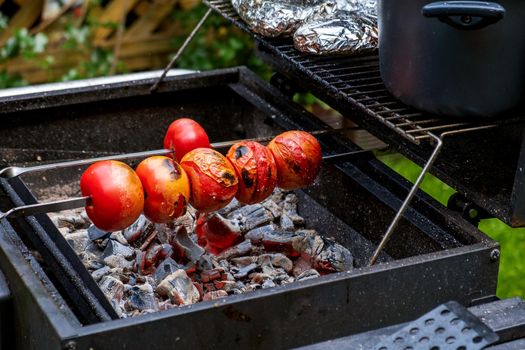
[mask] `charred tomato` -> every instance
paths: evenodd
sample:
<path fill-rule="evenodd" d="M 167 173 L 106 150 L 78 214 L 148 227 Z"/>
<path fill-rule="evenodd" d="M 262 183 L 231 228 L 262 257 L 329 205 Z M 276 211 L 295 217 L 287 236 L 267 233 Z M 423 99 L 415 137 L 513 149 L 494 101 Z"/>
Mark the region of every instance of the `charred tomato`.
<path fill-rule="evenodd" d="M 249 204 L 260 202 L 270 196 L 276 186 L 277 180 L 277 169 L 275 161 L 270 150 L 259 143 L 251 141 L 243 141 L 233 145 L 227 153 L 227 157 L 235 168 L 239 181 L 238 190 L 235 197 L 242 203 Z"/>
<path fill-rule="evenodd" d="M 277 167 L 278 179 L 277 186 L 286 190 L 292 190 L 310 185 L 315 179 L 319 173 L 322 157 L 321 148 L 319 143 L 315 137 L 304 131 L 287 131 L 277 136 L 270 142 L 268 146 L 274 157 Z"/>
<path fill-rule="evenodd" d="M 154 156 L 146 159 L 141 162 L 136 169 L 136 172 L 139 177 L 143 187 L 145 195 L 144 214 L 150 221 L 157 223 L 167 223 L 172 221 L 185 213 L 190 193 L 190 185 L 189 180 L 184 170 L 180 165 L 169 158 L 164 156 Z"/>
<path fill-rule="evenodd" d="M 94 163 L 82 174 L 80 181 L 80 187 L 83 196 L 90 196 L 90 202 L 85 208 L 88 216 L 95 226 L 103 230 L 110 231 L 115 231 L 124 229 L 134 223 L 140 215 L 144 206 L 144 197 L 143 190 L 140 179 L 130 166 L 124 163 L 117 161 L 108 160 Z"/>
<path fill-rule="evenodd" d="M 164 138 L 164 148 L 174 150 L 175 158 L 179 163 L 184 155 L 194 149 L 199 148 L 211 148 L 209 139 L 203 127 L 195 121 L 189 118 L 180 118 L 171 123 Z"/>
<path fill-rule="evenodd" d="M 181 164 L 189 177 L 191 185 L 190 204 L 198 210 L 208 212 L 218 210 L 227 205 L 233 198 L 237 191 L 238 185 L 238 181 L 235 170 L 226 157 L 214 150 L 207 148 L 198 148 L 187 153 L 182 159 Z"/>

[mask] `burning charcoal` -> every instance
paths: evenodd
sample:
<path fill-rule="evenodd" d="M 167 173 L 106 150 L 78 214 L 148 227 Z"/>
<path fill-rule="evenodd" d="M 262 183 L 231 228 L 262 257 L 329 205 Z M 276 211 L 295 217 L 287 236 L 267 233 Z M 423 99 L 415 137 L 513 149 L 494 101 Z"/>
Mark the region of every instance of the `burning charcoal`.
<path fill-rule="evenodd" d="M 263 289 L 275 287 L 277 285 L 272 281 L 274 280 L 268 279 L 264 281 L 261 285 L 261 286 Z"/>
<path fill-rule="evenodd" d="M 242 279 L 247 277 L 251 272 L 259 267 L 258 264 L 254 263 L 252 263 L 250 264 L 245 266 L 238 269 L 236 270 L 238 271 L 234 272 L 234 277 L 237 279 Z"/>
<path fill-rule="evenodd" d="M 214 262 L 212 258 L 209 254 L 203 254 L 199 260 L 198 259 L 197 265 L 198 269 L 205 271 L 211 269 L 213 269 L 215 266 Z"/>
<path fill-rule="evenodd" d="M 267 252 L 279 252 L 291 257 L 296 257 L 300 255 L 300 252 L 294 247 L 293 242 L 297 238 L 297 234 L 283 231 L 274 231 L 273 233 L 269 233 L 265 234 L 262 240 L 262 243 Z"/>
<path fill-rule="evenodd" d="M 123 235 L 121 231 L 117 232 L 115 232 L 111 233 L 109 238 L 112 240 L 116 241 L 123 245 L 128 246 L 129 244 L 128 242 Z"/>
<path fill-rule="evenodd" d="M 203 284 L 203 290 L 205 290 L 207 292 L 211 291 L 215 291 L 216 289 L 214 284 L 212 283 L 207 283 Z"/>
<path fill-rule="evenodd" d="M 230 265 L 228 261 L 224 260 L 220 260 L 217 265 L 219 266 L 217 267 L 221 267 L 226 271 L 228 271 L 230 269 Z"/>
<path fill-rule="evenodd" d="M 249 292 L 263 288 L 261 286 L 261 284 L 256 283 L 252 283 L 248 285 L 247 284 L 245 291 L 248 292 Z"/>
<path fill-rule="evenodd" d="M 159 283 L 166 277 L 171 274 L 180 269 L 183 269 L 183 266 L 179 264 L 174 260 L 172 258 L 168 257 L 156 268 L 154 276 L 156 281 Z"/>
<path fill-rule="evenodd" d="M 158 303 L 158 309 L 159 311 L 163 311 L 173 309 L 178 307 L 170 302 L 169 298 L 168 300 L 162 301 Z"/>
<path fill-rule="evenodd" d="M 66 227 L 72 230 L 87 229 L 90 225 L 89 221 L 86 221 L 82 216 L 78 215 L 60 215 L 60 214 L 55 217 L 53 221 L 58 228 L 62 228 Z"/>
<path fill-rule="evenodd" d="M 127 270 L 131 270 L 133 267 L 133 262 L 126 260 L 123 256 L 119 255 L 110 255 L 112 256 L 108 256 L 103 260 L 105 264 L 113 268 L 117 268 L 119 267 Z"/>
<path fill-rule="evenodd" d="M 102 257 L 105 258 L 112 255 L 119 255 L 125 258 L 126 259 L 131 259 L 135 255 L 135 251 L 131 248 L 122 244 L 117 241 L 110 239 L 103 253 Z"/>
<path fill-rule="evenodd" d="M 304 225 L 304 218 L 301 217 L 297 212 L 297 207 L 298 199 L 296 195 L 292 193 L 287 195 L 286 196 L 284 201 L 283 210 L 283 214 L 284 214 L 289 217 L 295 226 L 299 226 Z"/>
<path fill-rule="evenodd" d="M 201 278 L 202 282 L 207 283 L 221 278 L 222 274 L 224 273 L 224 269 L 220 268 L 215 268 L 217 269 L 208 270 L 201 273 Z"/>
<path fill-rule="evenodd" d="M 174 250 L 177 257 L 181 258 L 185 258 L 192 262 L 197 262 L 202 257 L 205 252 L 205 250 L 197 244 L 189 237 L 185 226 L 181 225 L 176 228 L 176 233 L 171 242 L 170 242 Z"/>
<path fill-rule="evenodd" d="M 320 275 L 318 271 L 314 269 L 309 269 L 298 275 L 296 279 L 297 281 L 310 279 L 319 277 Z"/>
<path fill-rule="evenodd" d="M 192 207 L 188 207 L 186 214 L 176 219 L 175 223 L 176 227 L 181 225 L 185 227 L 188 232 L 191 232 L 195 223 L 195 215 L 190 208 Z"/>
<path fill-rule="evenodd" d="M 157 293 L 162 296 L 168 296 L 174 304 L 183 305 L 193 304 L 199 301 L 200 295 L 198 289 L 193 284 L 191 279 L 189 278 L 184 270 L 178 270 L 164 279 L 158 286 L 156 290 Z"/>
<path fill-rule="evenodd" d="M 217 256 L 217 259 L 221 260 L 224 259 L 228 260 L 234 257 L 237 257 L 249 254 L 250 253 L 252 249 L 252 245 L 249 239 L 237 244 L 237 245 L 227 249 Z"/>
<path fill-rule="evenodd" d="M 94 225 L 90 225 L 92 226 L 89 226 L 88 231 L 89 238 L 92 242 L 93 241 L 105 238 L 109 236 L 110 234 L 110 232 L 105 231 L 101 230 L 95 226 Z"/>
<path fill-rule="evenodd" d="M 282 208 L 276 203 L 270 198 L 262 202 L 261 205 L 265 208 L 271 213 L 274 218 L 279 218 L 282 213 Z"/>
<path fill-rule="evenodd" d="M 114 305 L 115 309 L 119 309 L 117 307 L 122 299 L 124 292 L 124 284 L 119 280 L 111 276 L 106 276 L 102 278 L 99 284 L 100 288 L 105 295 L 108 300 Z"/>
<path fill-rule="evenodd" d="M 240 257 L 231 259 L 232 263 L 237 266 L 240 267 L 244 267 L 253 263 L 255 263 L 258 261 L 258 257 L 256 256 L 247 256 L 243 257 Z"/>
<path fill-rule="evenodd" d="M 221 298 L 228 296 L 228 294 L 226 291 L 222 290 L 219 290 L 215 291 L 207 292 L 203 297 L 203 301 L 212 300 L 218 299 Z"/>
<path fill-rule="evenodd" d="M 84 252 L 79 252 L 78 255 L 85 267 L 89 270 L 96 270 L 103 267 L 104 266 L 101 262 L 98 256 L 86 251 L 82 251 Z"/>
<path fill-rule="evenodd" d="M 252 244 L 260 244 L 262 241 L 265 235 L 270 234 L 272 234 L 275 230 L 274 226 L 272 224 L 259 227 L 249 231 L 245 234 L 245 238 L 250 240 Z"/>
<path fill-rule="evenodd" d="M 223 290 L 227 292 L 231 292 L 235 289 L 236 285 L 236 282 L 232 281 L 213 281 L 214 285 L 217 290 Z"/>
<path fill-rule="evenodd" d="M 135 309 L 141 311 L 146 310 L 150 310 L 154 311 L 158 309 L 158 307 L 154 296 L 153 289 L 151 285 L 146 283 L 147 284 L 133 286 L 129 292 L 129 297 L 125 304 L 126 309 L 130 311 Z"/>
<path fill-rule="evenodd" d="M 229 214 L 228 218 L 237 223 L 243 233 L 251 230 L 257 227 L 265 225 L 269 223 L 274 219 L 270 212 L 265 209 L 261 204 L 254 204 L 252 205 L 244 206 Z"/>
<path fill-rule="evenodd" d="M 94 280 L 98 282 L 100 280 L 105 276 L 109 275 L 111 271 L 109 266 L 105 266 L 101 268 L 96 270 L 91 274 Z"/>
<path fill-rule="evenodd" d="M 242 205 L 235 197 L 227 206 L 223 208 L 218 211 L 219 214 L 225 217 L 228 217 L 231 212 L 241 207 Z"/>
<path fill-rule="evenodd" d="M 295 280 L 295 278 L 291 276 L 286 275 L 282 275 L 280 276 L 276 276 L 278 277 L 274 278 L 274 282 L 276 282 L 280 285 L 288 284 L 289 283 L 293 283 Z"/>
<path fill-rule="evenodd" d="M 130 244 L 136 241 L 144 234 L 153 230 L 154 226 L 144 215 L 140 215 L 138 219 L 130 226 L 122 231 L 122 234 L 127 241 Z"/>
<path fill-rule="evenodd" d="M 292 220 L 289 216 L 284 213 L 283 213 L 280 218 L 279 224 L 281 229 L 285 231 L 294 231 L 294 224 Z"/>
<path fill-rule="evenodd" d="M 309 270 L 312 268 L 312 264 L 310 260 L 311 259 L 306 259 L 302 257 L 299 257 L 299 258 L 295 260 L 293 269 L 292 274 L 296 277 L 300 275 L 304 272 Z"/>
<path fill-rule="evenodd" d="M 137 257 L 138 270 L 141 274 L 148 275 L 153 273 L 156 266 L 166 258 L 172 254 L 173 248 L 168 244 L 154 244 L 143 254 L 139 254 Z"/>
<path fill-rule="evenodd" d="M 235 281 L 235 279 L 233 275 L 229 272 L 228 272 L 221 274 L 221 279 L 227 281 Z"/>
<path fill-rule="evenodd" d="M 202 299 L 204 295 L 203 285 L 202 283 L 194 282 L 193 283 L 194 287 L 195 286 L 199 293 L 199 300 L 203 300 Z"/>
<path fill-rule="evenodd" d="M 212 214 L 203 214 L 205 213 L 199 215 L 196 223 L 195 228 L 199 241 L 199 245 L 205 245 L 205 249 L 213 254 L 217 254 L 230 247 L 236 244 L 240 239 L 242 237 L 240 228 L 229 220 L 216 213 Z"/>
<path fill-rule="evenodd" d="M 288 273 L 292 271 L 293 267 L 293 262 L 287 257 L 284 254 L 278 253 L 274 254 L 263 254 L 258 257 L 258 264 L 262 266 L 270 265 L 273 267 L 280 267 L 284 269 Z"/>
<path fill-rule="evenodd" d="M 302 254 L 310 257 L 312 263 L 312 267 L 323 272 L 339 272 L 348 270 L 353 268 L 353 256 L 349 250 L 337 243 L 333 241 L 318 235 L 315 231 L 302 230 L 300 235 L 299 235 L 293 239 L 293 245 L 294 249 L 301 252 Z"/>
<path fill-rule="evenodd" d="M 66 236 L 66 240 L 71 247 L 72 247 L 75 252 L 80 252 L 84 251 L 87 246 L 89 242 L 89 238 L 88 233 L 86 230 L 79 230 Z"/>

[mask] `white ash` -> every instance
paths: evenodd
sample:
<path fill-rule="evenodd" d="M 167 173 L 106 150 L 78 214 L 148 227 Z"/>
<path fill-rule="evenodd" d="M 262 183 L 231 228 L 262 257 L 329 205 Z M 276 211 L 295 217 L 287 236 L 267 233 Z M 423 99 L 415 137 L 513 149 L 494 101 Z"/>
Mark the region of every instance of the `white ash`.
<path fill-rule="evenodd" d="M 322 274 L 347 270 L 353 268 L 352 255 L 348 250 L 335 242 L 319 235 L 316 231 L 304 229 L 305 221 L 297 212 L 298 197 L 292 193 L 277 190 L 268 199 L 259 204 L 243 205 L 235 200 L 216 214 L 229 229 L 238 230 L 240 237 L 234 245 L 221 251 L 215 256 L 199 246 L 195 226 L 197 213 L 190 207 L 188 213 L 171 224 L 162 225 L 150 223 L 143 215 L 131 226 L 123 231 L 106 234 L 94 229 L 83 210 L 72 210 L 50 215 L 51 219 L 78 255 L 121 318 L 164 310 L 195 303 L 277 286 L 318 277 Z"/>

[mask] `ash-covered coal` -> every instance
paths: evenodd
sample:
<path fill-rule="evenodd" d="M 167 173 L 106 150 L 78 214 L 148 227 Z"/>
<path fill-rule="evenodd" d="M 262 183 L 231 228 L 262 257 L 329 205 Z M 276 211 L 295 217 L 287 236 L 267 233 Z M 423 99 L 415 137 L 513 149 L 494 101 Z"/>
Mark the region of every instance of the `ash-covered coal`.
<path fill-rule="evenodd" d="M 51 218 L 76 252 L 99 286 L 121 317 L 128 317 L 243 293 L 263 288 L 268 288 L 317 277 L 324 274 L 353 269 L 353 257 L 349 250 L 332 240 L 320 235 L 314 230 L 305 228 L 305 220 L 297 212 L 298 197 L 293 193 L 276 190 L 271 197 L 259 204 L 243 205 L 235 200 L 217 213 L 199 214 L 190 208 L 185 216 L 170 224 L 154 224 L 142 216 L 132 225 L 121 232 L 105 233 L 93 227 L 83 211 L 70 211 L 66 214 L 50 214 Z"/>

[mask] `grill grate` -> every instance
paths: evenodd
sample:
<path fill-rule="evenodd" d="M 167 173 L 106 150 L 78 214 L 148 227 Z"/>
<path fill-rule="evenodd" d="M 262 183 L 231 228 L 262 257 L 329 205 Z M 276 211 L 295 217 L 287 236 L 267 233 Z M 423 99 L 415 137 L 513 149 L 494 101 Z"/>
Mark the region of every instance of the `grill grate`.
<path fill-rule="evenodd" d="M 269 39 L 253 33 L 238 15 L 229 0 L 204 0 L 206 4 L 238 27 L 249 33 L 267 50 L 273 54 L 273 58 L 282 58 L 283 65 L 292 66 L 310 86 L 323 87 L 318 97 L 323 98 L 327 96 L 335 97 L 338 105 L 345 104 L 350 108 L 361 110 L 362 118 L 369 122 L 379 122 L 398 134 L 416 144 L 433 139 L 431 133 L 440 136 L 457 134 L 495 127 L 499 124 L 515 121 L 517 119 L 508 119 L 504 121 L 452 121 L 432 116 L 409 107 L 391 96 L 382 82 L 379 69 L 379 60 L 377 54 L 354 57 L 323 57 L 304 54 L 295 49 L 289 39 Z"/>

